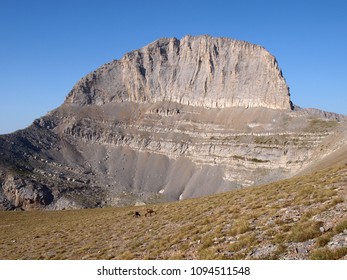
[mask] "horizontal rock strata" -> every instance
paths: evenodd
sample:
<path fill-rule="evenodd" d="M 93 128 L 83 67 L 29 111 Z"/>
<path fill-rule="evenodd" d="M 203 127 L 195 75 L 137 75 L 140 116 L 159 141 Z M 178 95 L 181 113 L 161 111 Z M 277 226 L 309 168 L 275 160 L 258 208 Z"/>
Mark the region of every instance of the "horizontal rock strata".
<path fill-rule="evenodd" d="M 205 36 L 193 37 L 187 36 L 182 39 L 161 39 L 139 50 L 128 53 L 123 58 L 104 65 L 80 80 L 68 95 L 63 105 L 36 121 L 28 128 L 9 135 L 0 136 L 0 209 L 71 209 L 139 204 L 191 198 L 260 184 L 288 177 L 298 173 L 333 164 L 336 157 L 340 163 L 346 162 L 346 117 L 313 109 L 305 110 L 291 105 L 289 91 L 275 58 L 262 47 L 235 40 Z"/>

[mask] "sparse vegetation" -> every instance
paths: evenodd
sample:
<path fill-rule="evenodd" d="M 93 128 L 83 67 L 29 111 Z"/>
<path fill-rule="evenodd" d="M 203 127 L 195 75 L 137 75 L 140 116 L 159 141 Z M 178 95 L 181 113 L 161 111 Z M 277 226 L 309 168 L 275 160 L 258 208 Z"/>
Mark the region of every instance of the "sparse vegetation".
<path fill-rule="evenodd" d="M 312 253 L 310 258 L 313 260 L 334 260 L 339 259 L 347 255 L 347 249 L 346 247 L 344 248 L 339 248 L 334 250 L 327 248 L 321 248 L 314 251 Z"/>
<path fill-rule="evenodd" d="M 150 205 L 158 214 L 135 218 L 133 214 L 137 211 L 144 214 L 147 206 L 59 211 L 13 212 L 0 212 L 0 259 L 246 259 L 289 259 L 294 258 L 317 259 L 340 259 L 347 255 L 347 241 L 331 242 L 339 237 L 346 241 L 347 232 L 346 197 L 347 165 L 304 176 L 281 181 L 266 185 L 205 197 L 177 202 Z"/>
<path fill-rule="evenodd" d="M 290 241 L 297 242 L 303 242 L 317 237 L 321 235 L 320 228 L 322 224 L 311 220 L 310 221 L 304 222 L 300 222 L 294 225 L 291 229 L 291 231 L 288 237 Z"/>
<path fill-rule="evenodd" d="M 347 219 L 346 219 L 344 220 L 343 220 L 336 225 L 334 229 L 334 232 L 337 234 L 342 232 L 347 229 Z"/>
<path fill-rule="evenodd" d="M 329 131 L 335 127 L 336 127 L 338 123 L 336 121 L 330 120 L 316 119 L 312 119 L 309 124 L 306 130 L 308 131 L 306 132 L 325 132 Z"/>

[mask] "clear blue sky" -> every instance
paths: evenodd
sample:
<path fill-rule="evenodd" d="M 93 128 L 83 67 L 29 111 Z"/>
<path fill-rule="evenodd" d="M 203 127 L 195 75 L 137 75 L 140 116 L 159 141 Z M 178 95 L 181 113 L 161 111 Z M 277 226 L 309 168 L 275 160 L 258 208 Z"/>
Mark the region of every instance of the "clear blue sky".
<path fill-rule="evenodd" d="M 293 102 L 302 107 L 312 107 L 347 114 L 347 1 L 343 0 L 314 1 L 296 0 L 281 1 L 261 0 L 192 0 L 159 1 L 155 0 L 138 1 L 126 0 L 119 1 L 115 0 L 0 0 L 0 134 L 6 133 L 28 126 L 35 119 L 62 104 L 67 94 L 79 79 L 103 64 L 122 57 L 127 52 L 140 48 L 161 37 L 175 37 L 181 39 L 185 34 L 196 35 L 206 34 L 244 40 L 263 46 L 276 57 L 290 88 Z"/>

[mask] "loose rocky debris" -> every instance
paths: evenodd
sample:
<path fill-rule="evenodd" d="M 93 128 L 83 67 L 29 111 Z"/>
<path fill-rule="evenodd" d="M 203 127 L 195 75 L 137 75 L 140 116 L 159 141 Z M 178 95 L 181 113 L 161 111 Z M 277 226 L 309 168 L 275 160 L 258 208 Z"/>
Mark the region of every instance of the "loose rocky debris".
<path fill-rule="evenodd" d="M 140 49 L 127 53 L 122 58 L 103 65 L 77 82 L 62 105 L 37 120 L 29 127 L 11 134 L 0 136 L 0 209 L 51 210 L 117 207 L 127 205 L 135 205 L 138 200 L 147 203 L 183 200 L 273 182 L 308 170 L 315 170 L 347 162 L 347 116 L 310 109 L 301 109 L 291 103 L 289 90 L 275 57 L 262 47 L 242 41 L 208 36 L 186 36 L 180 40 L 175 38 L 160 39 Z M 15 194 L 21 178 L 24 182 Z"/>

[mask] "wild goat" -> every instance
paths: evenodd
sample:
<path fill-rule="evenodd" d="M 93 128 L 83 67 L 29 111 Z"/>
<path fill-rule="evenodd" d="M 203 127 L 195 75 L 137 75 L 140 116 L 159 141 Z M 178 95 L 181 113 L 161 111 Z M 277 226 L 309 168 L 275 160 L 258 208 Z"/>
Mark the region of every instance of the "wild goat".
<path fill-rule="evenodd" d="M 146 210 L 145 217 L 149 216 L 147 215 L 151 216 L 152 214 L 156 214 L 157 212 L 155 210 L 147 208 Z"/>
<path fill-rule="evenodd" d="M 133 216 L 133 217 L 138 218 L 136 217 L 141 217 L 141 214 L 137 211 L 136 210 Z"/>

